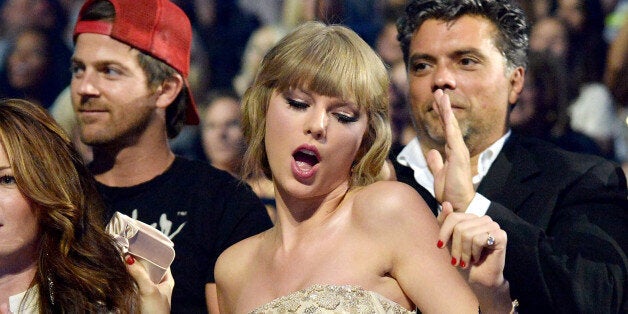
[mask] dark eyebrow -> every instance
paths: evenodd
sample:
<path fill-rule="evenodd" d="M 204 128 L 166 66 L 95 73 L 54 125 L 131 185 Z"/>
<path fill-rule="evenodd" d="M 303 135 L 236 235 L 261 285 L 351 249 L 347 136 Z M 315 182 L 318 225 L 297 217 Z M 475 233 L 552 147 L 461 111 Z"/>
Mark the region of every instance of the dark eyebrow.
<path fill-rule="evenodd" d="M 118 61 L 114 60 L 108 60 L 104 59 L 106 60 L 100 60 L 94 63 L 96 68 L 111 65 L 115 65 L 120 67 L 125 70 L 129 70 L 128 67 Z M 85 62 L 81 60 L 74 57 L 71 57 L 71 62 L 75 64 L 77 63 L 81 64 L 85 64 Z"/>
<path fill-rule="evenodd" d="M 472 54 L 484 59 L 484 55 L 480 50 L 473 48 L 469 48 L 465 49 L 462 49 L 454 51 L 452 54 L 453 57 L 458 58 L 462 56 Z"/>
<path fill-rule="evenodd" d="M 480 50 L 473 48 L 466 48 L 464 49 L 460 49 L 456 50 L 449 54 L 449 57 L 455 59 L 459 58 L 462 56 L 470 54 L 476 55 L 481 58 L 484 58 L 484 54 Z M 415 53 L 410 58 L 410 63 L 418 62 L 416 61 L 420 60 L 424 60 L 429 62 L 433 62 L 437 59 L 433 56 L 428 54 L 422 53 Z"/>
<path fill-rule="evenodd" d="M 422 53 L 417 53 L 410 56 L 410 63 L 413 63 L 419 60 L 434 61 L 436 58 L 430 55 Z"/>

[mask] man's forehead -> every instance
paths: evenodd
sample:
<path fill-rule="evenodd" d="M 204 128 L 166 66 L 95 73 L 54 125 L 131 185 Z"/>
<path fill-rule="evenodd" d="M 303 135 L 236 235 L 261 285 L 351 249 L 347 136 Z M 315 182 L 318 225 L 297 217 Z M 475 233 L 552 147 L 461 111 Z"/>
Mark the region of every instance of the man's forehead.
<path fill-rule="evenodd" d="M 87 50 L 91 53 L 98 52 L 102 52 L 103 54 L 120 55 L 136 56 L 140 51 L 132 47 L 125 43 L 106 35 L 91 33 L 84 33 L 77 36 L 74 51 L 75 56 L 79 51 Z"/>
<path fill-rule="evenodd" d="M 497 29 L 491 21 L 483 17 L 472 15 L 466 15 L 454 20 L 429 19 L 422 23 L 416 30 L 412 38 L 412 46 L 432 47 L 440 43 L 444 43 L 450 46 L 461 46 L 473 44 L 474 46 L 487 43 L 494 47 Z"/>

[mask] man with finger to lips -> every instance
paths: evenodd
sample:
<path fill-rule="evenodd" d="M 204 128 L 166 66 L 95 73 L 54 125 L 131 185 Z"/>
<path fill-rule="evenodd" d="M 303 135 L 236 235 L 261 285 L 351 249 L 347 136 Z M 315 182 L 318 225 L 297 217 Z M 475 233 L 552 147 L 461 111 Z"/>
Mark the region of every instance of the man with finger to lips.
<path fill-rule="evenodd" d="M 451 211 L 485 217 L 487 223 L 497 223 L 507 234 L 507 250 L 504 274 L 510 284 L 511 298 L 519 300 L 519 312 L 620 313 L 628 310 L 626 298 L 628 265 L 627 257 L 628 196 L 624 174 L 616 164 L 601 158 L 567 152 L 544 142 L 519 136 L 511 131 L 508 125 L 508 116 L 523 88 L 528 46 L 528 25 L 522 10 L 511 0 L 488 1 L 416 0 L 408 2 L 405 13 L 398 22 L 399 37 L 408 73 L 410 107 L 417 137 L 399 152 L 393 162 L 397 179 L 413 186 L 423 197 L 437 215 L 441 204 L 451 204 Z M 477 262 L 468 255 L 453 256 L 452 264 L 462 267 Z M 500 241 L 495 235 L 484 232 L 479 238 L 487 248 Z M 455 121 L 446 121 L 450 111 Z"/>

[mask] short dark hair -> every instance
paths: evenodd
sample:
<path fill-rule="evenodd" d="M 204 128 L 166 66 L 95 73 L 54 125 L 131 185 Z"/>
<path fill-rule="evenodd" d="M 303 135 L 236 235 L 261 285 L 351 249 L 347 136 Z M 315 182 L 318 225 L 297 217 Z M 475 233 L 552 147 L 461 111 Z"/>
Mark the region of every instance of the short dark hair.
<path fill-rule="evenodd" d="M 512 68 L 521 66 L 525 68 L 527 64 L 527 55 L 529 43 L 529 26 L 524 12 L 513 0 L 408 0 L 405 12 L 397 21 L 398 35 L 406 64 L 408 64 L 410 42 L 415 31 L 428 19 L 434 19 L 446 21 L 454 21 L 465 15 L 473 15 L 485 18 L 492 22 L 498 31 L 495 41 L 495 46 L 500 50 L 507 60 L 507 65 Z"/>

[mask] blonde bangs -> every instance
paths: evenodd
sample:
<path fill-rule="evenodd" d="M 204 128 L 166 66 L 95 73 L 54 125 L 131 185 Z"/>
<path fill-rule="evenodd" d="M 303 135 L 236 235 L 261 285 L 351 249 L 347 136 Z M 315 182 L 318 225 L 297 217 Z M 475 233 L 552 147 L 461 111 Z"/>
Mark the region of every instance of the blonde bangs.
<path fill-rule="evenodd" d="M 360 37 L 344 28 L 336 26 L 310 25 L 308 29 L 300 33 L 300 38 L 284 38 L 289 43 L 280 50 L 274 51 L 268 60 L 268 75 L 263 79 L 267 86 L 281 91 L 300 88 L 312 91 L 318 94 L 335 97 L 340 97 L 348 101 L 352 101 L 361 107 L 379 107 L 386 104 L 379 103 L 375 101 L 385 95 L 387 100 L 388 76 L 385 66 L 380 62 L 372 62 L 379 58 L 372 50 Z"/>
<path fill-rule="evenodd" d="M 294 89 L 303 89 L 322 95 L 339 98 L 355 104 L 366 111 L 369 116 L 369 127 L 363 138 L 362 145 L 355 162 L 351 181 L 351 185 L 365 185 L 376 180 L 390 148 L 391 138 L 388 96 L 389 80 L 387 69 L 379 57 L 365 41 L 352 31 L 345 27 L 337 25 L 328 26 L 320 22 L 307 22 L 283 38 L 267 54 L 262 61 L 256 79 L 243 98 L 243 126 L 248 145 L 244 166 L 244 178 L 261 170 L 267 177 L 272 178 L 264 147 L 265 116 L 270 97 L 274 91 L 284 91 Z"/>

